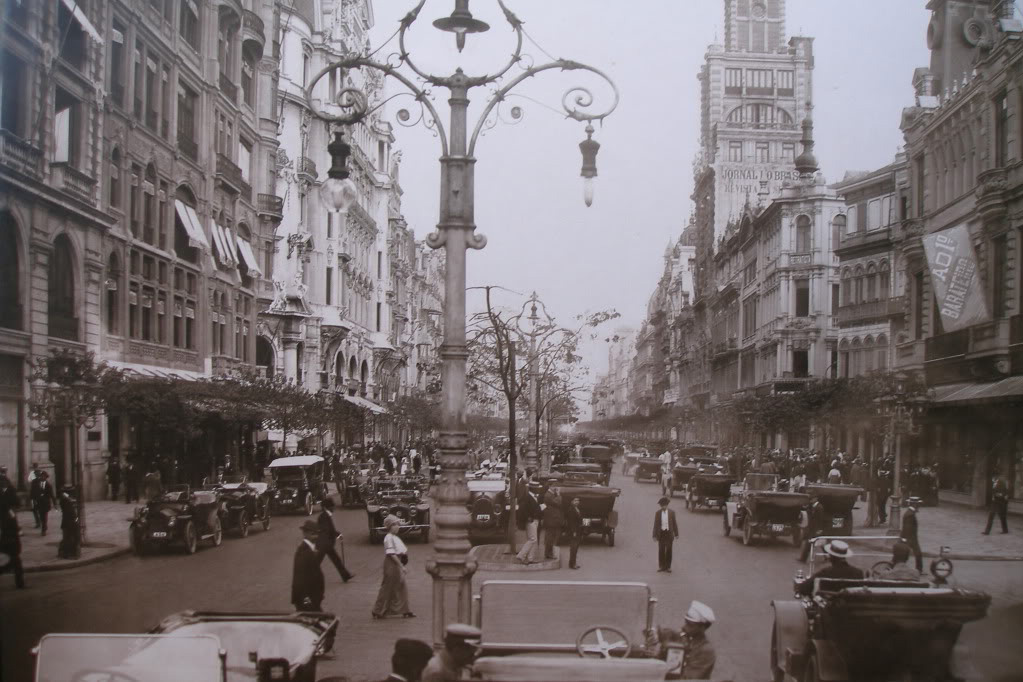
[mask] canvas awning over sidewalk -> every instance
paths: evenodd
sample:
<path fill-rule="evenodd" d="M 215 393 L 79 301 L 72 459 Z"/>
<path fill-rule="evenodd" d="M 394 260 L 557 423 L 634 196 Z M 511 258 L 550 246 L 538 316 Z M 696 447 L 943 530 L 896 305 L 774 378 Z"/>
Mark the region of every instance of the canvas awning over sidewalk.
<path fill-rule="evenodd" d="M 951 405 L 960 405 L 981 402 L 993 402 L 1006 399 L 1023 397 L 1023 376 L 1012 376 L 995 382 L 975 383 L 958 383 L 939 386 L 935 388 L 934 402 L 942 406 Z"/>
<path fill-rule="evenodd" d="M 344 399 L 355 405 L 368 410 L 375 414 L 384 414 L 388 413 L 388 409 L 360 396 L 343 395 Z"/>
<path fill-rule="evenodd" d="M 106 364 L 117 369 L 122 369 L 139 376 L 148 377 L 179 379 L 187 381 L 196 381 L 205 377 L 204 373 L 188 370 L 161 367 L 111 360 L 106 360 Z"/>

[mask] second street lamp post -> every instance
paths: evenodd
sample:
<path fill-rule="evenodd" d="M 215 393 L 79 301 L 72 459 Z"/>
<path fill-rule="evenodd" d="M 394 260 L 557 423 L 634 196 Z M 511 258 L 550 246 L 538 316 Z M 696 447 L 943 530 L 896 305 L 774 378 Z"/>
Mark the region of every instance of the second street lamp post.
<path fill-rule="evenodd" d="M 917 395 L 910 395 L 907 390 L 908 376 L 900 372 L 895 375 L 895 384 L 893 393 L 877 399 L 879 414 L 888 420 L 886 435 L 889 443 L 889 453 L 894 449 L 894 468 L 889 521 L 889 534 L 897 534 L 901 531 L 902 475 L 903 462 L 902 455 L 902 435 L 919 433 L 919 426 L 915 420 L 923 414 L 926 408 L 927 398 Z"/>
<path fill-rule="evenodd" d="M 441 146 L 440 216 L 436 231 L 426 237 L 429 247 L 446 249 L 444 341 L 439 353 L 442 359 L 442 424 L 439 436 L 441 472 L 439 480 L 434 555 L 426 567 L 433 578 L 433 607 L 432 630 L 435 645 L 441 646 L 445 626 L 452 622 L 471 622 L 471 579 L 476 565 L 469 557 L 466 471 L 468 434 L 466 427 L 466 321 L 465 317 L 466 249 L 483 249 L 487 239 L 474 231 L 474 148 L 481 132 L 497 123 L 490 116 L 516 85 L 544 71 L 587 71 L 605 80 L 615 93 L 610 107 L 600 112 L 588 112 L 594 96 L 582 86 L 570 89 L 561 100 L 566 117 L 583 122 L 605 119 L 617 106 L 618 92 L 611 79 L 594 67 L 562 59 L 530 67 L 522 52 L 524 34 L 521 21 L 499 0 L 495 0 L 516 36 L 516 46 L 508 62 L 496 73 L 472 77 L 460 68 L 448 76 L 430 75 L 415 64 L 406 48 L 406 34 L 416 20 L 426 1 L 422 0 L 399 22 L 397 63 L 380 63 L 363 54 L 348 55 L 326 66 L 312 78 L 305 92 L 308 108 L 321 120 L 342 125 L 355 124 L 380 108 L 387 100 L 371 105 L 363 92 L 350 86 L 330 95 L 342 113 L 333 115 L 318 108 L 314 102 L 315 85 L 328 73 L 340 71 L 338 83 L 344 83 L 346 70 L 373 69 L 400 82 L 429 114 L 426 123 L 435 131 Z M 485 32 L 490 26 L 471 17 L 466 0 L 457 0 L 451 16 L 432 22 L 441 30 L 454 33 L 460 51 L 467 34 Z M 330 177 L 324 184 L 324 196 L 335 210 L 345 210 L 354 196 L 349 178 L 343 176 L 344 159 L 335 158 Z M 470 138 L 467 117 L 470 89 L 495 84 Z M 433 106 L 428 89 L 431 85 L 449 91 L 450 128 L 446 130 L 441 117 Z M 590 181 L 597 174 L 591 157 L 584 162 L 583 176 Z M 396 118 L 405 125 L 412 117 L 403 108 Z M 409 69 L 422 88 L 398 69 Z M 338 158 L 346 151 L 337 144 Z M 590 144 L 583 151 L 595 151 Z M 513 108 L 512 117 L 521 115 Z"/>

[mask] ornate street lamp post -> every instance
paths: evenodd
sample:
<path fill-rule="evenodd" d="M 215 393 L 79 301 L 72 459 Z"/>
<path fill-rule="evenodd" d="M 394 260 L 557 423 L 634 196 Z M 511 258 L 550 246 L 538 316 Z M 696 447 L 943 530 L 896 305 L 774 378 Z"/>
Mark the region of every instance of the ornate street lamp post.
<path fill-rule="evenodd" d="M 886 431 L 890 453 L 894 444 L 894 461 L 893 488 L 890 502 L 891 506 L 889 517 L 889 534 L 897 534 L 901 531 L 902 481 L 902 436 L 906 434 L 913 435 L 920 433 L 920 426 L 915 421 L 925 413 L 928 397 L 909 394 L 906 384 L 909 378 L 906 374 L 900 372 L 895 375 L 895 383 L 893 392 L 876 400 L 878 413 L 889 421 Z"/>
<path fill-rule="evenodd" d="M 305 94 L 309 109 L 323 121 L 351 126 L 383 106 L 386 101 L 371 105 L 362 91 L 348 86 L 331 95 L 341 114 L 330 114 L 315 106 L 313 94 L 318 81 L 326 74 L 345 71 L 364 68 L 375 70 L 400 82 L 428 113 L 426 124 L 436 132 L 441 148 L 441 196 L 438 229 L 426 237 L 429 247 L 446 249 L 444 343 L 439 351 L 442 359 L 442 424 L 439 441 L 441 470 L 436 521 L 435 555 L 426 568 L 434 578 L 432 631 L 436 645 L 442 642 L 445 625 L 454 621 L 469 622 L 471 614 L 471 578 L 476 566 L 466 555 L 470 547 L 467 536 L 468 514 L 464 506 L 469 496 L 464 479 L 468 436 L 465 423 L 466 337 L 465 303 L 466 249 L 483 249 L 487 238 L 475 233 L 474 212 L 475 145 L 481 133 L 496 123 L 490 116 L 515 86 L 544 71 L 587 71 L 607 81 L 614 93 L 610 107 L 600 112 L 587 111 L 594 101 L 589 89 L 573 87 L 561 98 L 566 117 L 586 123 L 606 118 L 618 104 L 618 91 L 611 79 L 596 68 L 563 58 L 531 67 L 522 52 L 524 34 L 521 21 L 500 0 L 496 1 L 516 37 L 516 46 L 508 62 L 496 73 L 473 77 L 459 68 L 449 77 L 426 73 L 413 61 L 406 47 L 406 36 L 426 2 L 422 0 L 401 20 L 398 35 L 399 52 L 384 64 L 362 55 L 349 55 L 325 67 L 310 81 Z M 334 145 L 337 152 L 330 176 L 321 191 L 334 210 L 345 210 L 355 196 L 351 182 L 343 173 L 345 151 L 339 132 Z M 468 34 L 485 32 L 490 27 L 470 14 L 467 0 L 456 0 L 453 14 L 432 23 L 441 30 L 454 33 L 460 51 Z M 470 137 L 467 121 L 470 89 L 495 85 Z M 450 129 L 446 129 L 427 92 L 431 85 L 449 91 Z M 582 174 L 590 183 L 596 174 L 594 146 L 587 144 Z M 398 121 L 404 125 L 414 125 L 408 110 L 398 111 Z M 398 69 L 408 69 L 420 86 Z M 511 117 L 518 118 L 522 113 L 515 107 Z"/>

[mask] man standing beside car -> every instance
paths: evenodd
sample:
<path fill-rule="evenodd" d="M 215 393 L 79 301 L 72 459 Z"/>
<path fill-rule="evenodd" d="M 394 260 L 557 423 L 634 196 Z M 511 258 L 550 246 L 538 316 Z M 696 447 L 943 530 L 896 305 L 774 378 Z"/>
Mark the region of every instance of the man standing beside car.
<path fill-rule="evenodd" d="M 583 521 L 580 506 L 581 501 L 579 497 L 573 497 L 570 504 L 566 509 L 564 513 L 564 518 L 565 522 L 564 529 L 568 535 L 570 547 L 569 567 L 572 569 L 577 569 L 581 567 L 577 564 L 577 554 L 581 539 Z"/>
<path fill-rule="evenodd" d="M 554 559 L 554 546 L 558 543 L 564 523 L 564 516 L 562 512 L 560 491 L 557 487 L 553 487 L 546 493 L 544 501 L 545 505 L 543 513 L 545 559 Z"/>
<path fill-rule="evenodd" d="M 342 538 L 341 534 L 337 531 L 333 521 L 333 512 L 335 505 L 332 499 L 328 496 L 323 499 L 321 503 L 322 510 L 317 520 L 317 524 L 319 528 L 319 533 L 316 543 L 316 549 L 331 560 L 345 584 L 355 576 L 346 567 L 335 549 L 337 539 Z"/>
<path fill-rule="evenodd" d="M 655 515 L 653 530 L 653 538 L 658 544 L 658 561 L 659 565 L 658 572 L 671 572 L 673 542 L 679 535 L 675 512 L 668 508 L 670 501 L 668 497 L 661 497 L 658 503 L 659 508 Z"/>

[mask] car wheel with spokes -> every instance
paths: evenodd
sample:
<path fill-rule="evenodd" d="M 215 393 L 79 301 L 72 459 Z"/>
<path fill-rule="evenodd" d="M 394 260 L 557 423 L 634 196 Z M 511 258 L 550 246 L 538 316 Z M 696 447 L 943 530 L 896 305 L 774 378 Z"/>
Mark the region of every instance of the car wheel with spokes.
<path fill-rule="evenodd" d="M 198 542 L 196 530 L 193 522 L 190 519 L 186 524 L 183 534 L 185 549 L 188 554 L 194 554 L 196 551 Z"/>
<path fill-rule="evenodd" d="M 250 521 L 248 512 L 247 510 L 243 510 L 239 513 L 238 520 L 239 533 L 240 537 L 245 538 L 249 536 L 249 525 Z"/>
<path fill-rule="evenodd" d="M 211 526 L 212 536 L 212 544 L 215 548 L 221 545 L 223 537 L 223 530 L 220 517 L 215 517 Z"/>
<path fill-rule="evenodd" d="M 311 493 L 307 493 L 305 497 L 304 506 L 305 516 L 311 516 L 313 509 L 313 501 Z"/>

